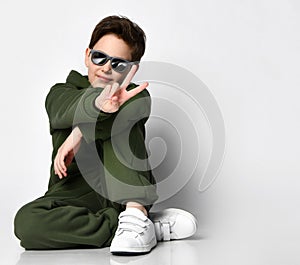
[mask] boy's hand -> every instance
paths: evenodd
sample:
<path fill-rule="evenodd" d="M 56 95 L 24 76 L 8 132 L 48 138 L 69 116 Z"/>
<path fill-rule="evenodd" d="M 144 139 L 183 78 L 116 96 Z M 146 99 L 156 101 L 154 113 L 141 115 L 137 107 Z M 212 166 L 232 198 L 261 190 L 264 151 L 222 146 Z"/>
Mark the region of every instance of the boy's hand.
<path fill-rule="evenodd" d="M 54 171 L 57 176 L 61 179 L 67 176 L 67 168 L 71 163 L 80 146 L 82 137 L 82 133 L 78 127 L 75 127 L 71 133 L 65 141 L 60 147 L 58 151 L 54 160 Z"/>
<path fill-rule="evenodd" d="M 146 82 L 135 88 L 129 91 L 126 90 L 136 72 L 138 68 L 136 65 L 133 65 L 131 69 L 125 79 L 121 85 L 121 86 L 117 83 L 112 84 L 114 85 L 107 85 L 98 97 L 96 98 L 95 103 L 96 107 L 100 110 L 107 113 L 113 113 L 117 111 L 118 111 L 119 107 L 123 104 L 128 100 L 143 90 L 148 86 L 148 83 Z"/>

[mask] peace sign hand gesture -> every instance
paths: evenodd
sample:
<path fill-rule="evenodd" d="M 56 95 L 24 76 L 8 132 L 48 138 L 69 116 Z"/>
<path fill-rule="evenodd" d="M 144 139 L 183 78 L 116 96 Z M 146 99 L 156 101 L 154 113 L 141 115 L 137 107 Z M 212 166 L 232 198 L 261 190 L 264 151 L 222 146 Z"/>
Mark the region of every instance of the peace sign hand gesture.
<path fill-rule="evenodd" d="M 125 103 L 125 102 L 139 93 L 143 90 L 148 86 L 148 83 L 146 82 L 135 88 L 129 91 L 126 90 L 126 89 L 130 83 L 138 68 L 138 66 L 134 64 L 125 79 L 121 85 L 121 87 L 118 83 L 114 83 L 111 85 L 107 85 L 98 97 L 96 98 L 95 103 L 96 107 L 100 110 L 107 113 L 113 113 L 119 110 L 120 106 Z"/>

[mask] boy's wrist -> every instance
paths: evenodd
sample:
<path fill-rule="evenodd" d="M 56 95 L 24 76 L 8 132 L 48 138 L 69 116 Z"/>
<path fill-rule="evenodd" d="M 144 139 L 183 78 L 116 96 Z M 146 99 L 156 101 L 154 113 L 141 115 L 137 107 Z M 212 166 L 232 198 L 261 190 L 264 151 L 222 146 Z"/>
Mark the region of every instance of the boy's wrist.
<path fill-rule="evenodd" d="M 73 132 L 72 130 L 73 135 L 79 138 L 83 138 L 81 137 L 83 136 L 81 131 L 77 125 L 75 128 L 74 126 Z"/>

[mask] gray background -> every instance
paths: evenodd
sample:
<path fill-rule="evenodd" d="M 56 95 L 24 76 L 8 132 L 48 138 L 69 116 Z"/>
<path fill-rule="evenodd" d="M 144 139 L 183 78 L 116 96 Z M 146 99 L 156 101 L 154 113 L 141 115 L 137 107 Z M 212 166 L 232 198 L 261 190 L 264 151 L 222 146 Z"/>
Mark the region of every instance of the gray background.
<path fill-rule="evenodd" d="M 112 1 L 40 1 L 28 0 L 24 1 L 2 1 L 0 5 L 1 59 L 1 95 L 0 99 L 1 141 L 0 236 L 0 249 L 2 264 L 16 264 L 22 251 L 13 235 L 13 218 L 18 208 L 27 202 L 43 195 L 48 181 L 51 153 L 51 141 L 48 130 L 48 121 L 44 106 L 45 97 L 52 85 L 57 82 L 63 82 L 72 68 L 85 74 L 84 51 L 88 44 L 91 32 L 100 19 L 107 15 L 122 14 L 137 22 L 145 31 L 148 37 L 147 48 L 144 60 L 169 62 L 182 66 L 197 75 L 210 89 L 215 96 L 223 115 L 226 128 L 226 154 L 223 166 L 217 179 L 209 189 L 202 193 L 196 189 L 200 179 L 196 176 L 176 195 L 158 207 L 172 206 L 186 209 L 194 213 L 199 220 L 198 240 L 202 243 L 196 246 L 192 264 L 203 261 L 207 264 L 300 264 L 300 259 L 296 252 L 299 248 L 300 223 L 299 204 L 300 169 L 299 160 L 300 151 L 299 98 L 299 66 L 300 44 L 299 39 L 300 5 L 298 0 L 255 0 L 167 1 L 116 0 Z"/>

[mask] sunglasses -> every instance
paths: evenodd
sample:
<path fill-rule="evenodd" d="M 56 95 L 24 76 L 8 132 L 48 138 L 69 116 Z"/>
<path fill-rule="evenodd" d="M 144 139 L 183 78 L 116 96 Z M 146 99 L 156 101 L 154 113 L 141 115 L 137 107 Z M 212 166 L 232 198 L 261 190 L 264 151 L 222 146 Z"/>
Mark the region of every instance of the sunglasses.
<path fill-rule="evenodd" d="M 96 65 L 97 65 L 101 66 L 106 64 L 109 59 L 110 61 L 110 63 L 113 70 L 119 73 L 123 73 L 126 70 L 131 66 L 139 63 L 139 61 L 133 62 L 128 61 L 124 59 L 116 57 L 112 57 L 101 51 L 92 49 L 90 52 L 91 57 L 91 61 Z"/>

